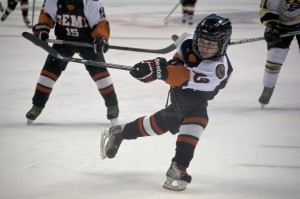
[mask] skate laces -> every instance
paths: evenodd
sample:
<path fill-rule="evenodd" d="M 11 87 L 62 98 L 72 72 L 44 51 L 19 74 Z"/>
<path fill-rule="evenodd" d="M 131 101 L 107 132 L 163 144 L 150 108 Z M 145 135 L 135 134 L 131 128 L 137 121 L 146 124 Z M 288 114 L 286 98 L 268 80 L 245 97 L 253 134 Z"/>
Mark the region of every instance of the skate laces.
<path fill-rule="evenodd" d="M 121 143 L 123 140 L 124 139 L 122 135 L 121 131 L 118 132 L 113 135 L 114 136 L 113 140 L 113 144 L 117 149 L 121 144 Z"/>
<path fill-rule="evenodd" d="M 34 115 L 39 115 L 41 112 L 42 110 L 43 109 L 36 106 L 33 106 L 31 110 L 30 111 L 31 114 Z"/>
<path fill-rule="evenodd" d="M 122 144 L 121 143 L 123 140 L 124 139 L 122 133 L 122 127 L 120 126 L 116 126 L 118 127 L 114 127 L 116 128 L 111 130 L 112 132 L 111 136 L 112 138 L 112 142 L 111 144 L 116 148 L 120 148 L 118 147 Z M 112 128 L 114 128 L 113 126 Z"/>
<path fill-rule="evenodd" d="M 272 95 L 273 91 L 273 87 L 271 88 L 265 87 L 263 91 L 263 94 L 261 94 L 265 97 L 270 97 Z"/>
<path fill-rule="evenodd" d="M 106 153 L 106 157 L 110 158 L 110 159 L 115 157 L 124 138 L 122 134 L 123 127 L 121 125 L 118 125 L 111 127 L 109 131 L 109 139 L 105 148 Z"/>
<path fill-rule="evenodd" d="M 111 106 L 107 107 L 107 117 L 108 119 L 112 119 L 117 118 L 119 114 L 119 110 L 118 105 L 114 105 L 116 106 Z"/>
<path fill-rule="evenodd" d="M 184 173 L 186 173 L 186 167 L 185 166 L 176 164 L 177 169 L 181 172 Z"/>
<path fill-rule="evenodd" d="M 40 115 L 43 109 L 43 108 L 38 107 L 34 105 L 33 106 L 27 113 L 26 116 L 27 119 L 34 120 Z"/>
<path fill-rule="evenodd" d="M 186 169 L 187 168 L 183 165 L 179 164 L 175 162 L 174 163 L 174 167 L 177 171 L 178 170 L 179 173 L 182 174 L 187 174 Z"/>

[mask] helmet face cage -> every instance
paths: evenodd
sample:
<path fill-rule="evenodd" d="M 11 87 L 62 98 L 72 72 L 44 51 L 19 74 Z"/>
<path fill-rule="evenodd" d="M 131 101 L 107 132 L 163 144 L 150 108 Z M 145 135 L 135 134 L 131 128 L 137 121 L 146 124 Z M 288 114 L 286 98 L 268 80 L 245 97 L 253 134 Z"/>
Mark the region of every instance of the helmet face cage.
<path fill-rule="evenodd" d="M 225 55 L 230 39 L 232 32 L 231 22 L 226 18 L 221 17 L 213 14 L 205 18 L 198 24 L 194 33 L 193 42 L 193 50 L 196 55 L 203 60 L 217 60 L 221 58 Z"/>
<path fill-rule="evenodd" d="M 199 37 L 197 40 L 198 47 L 197 47 L 200 54 L 203 59 L 211 58 L 212 57 L 218 53 L 220 48 L 219 45 L 219 43 L 215 41 L 212 41 L 202 38 Z"/>

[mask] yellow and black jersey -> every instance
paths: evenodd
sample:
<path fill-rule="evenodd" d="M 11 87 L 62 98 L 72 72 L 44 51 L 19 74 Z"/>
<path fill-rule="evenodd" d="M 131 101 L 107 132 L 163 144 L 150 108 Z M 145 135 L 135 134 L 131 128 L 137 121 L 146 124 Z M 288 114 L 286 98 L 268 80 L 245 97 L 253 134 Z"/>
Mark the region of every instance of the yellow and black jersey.
<path fill-rule="evenodd" d="M 265 25 L 272 21 L 275 21 L 287 26 L 294 26 L 298 24 L 300 24 L 300 0 L 262 0 L 260 6 L 260 17 L 261 22 Z"/>

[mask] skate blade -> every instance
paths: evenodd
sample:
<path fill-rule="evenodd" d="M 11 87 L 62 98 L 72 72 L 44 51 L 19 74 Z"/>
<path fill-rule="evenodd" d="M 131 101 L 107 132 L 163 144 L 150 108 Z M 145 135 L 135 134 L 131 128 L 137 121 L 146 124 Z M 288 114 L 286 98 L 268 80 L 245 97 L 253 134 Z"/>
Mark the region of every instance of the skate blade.
<path fill-rule="evenodd" d="M 261 110 L 263 110 L 265 108 L 266 104 L 261 104 Z"/>
<path fill-rule="evenodd" d="M 187 182 L 180 180 L 175 180 L 171 178 L 167 177 L 167 179 L 164 184 L 163 187 L 163 188 L 173 191 L 184 191 L 186 188 L 188 184 Z"/>
<path fill-rule="evenodd" d="M 107 139 L 108 141 L 109 133 L 109 129 L 103 129 L 101 133 L 100 146 L 100 157 L 102 160 L 106 158 L 107 157 L 106 154 L 106 149 L 105 151 L 106 143 Z"/>
<path fill-rule="evenodd" d="M 32 125 L 33 121 L 33 120 L 28 119 L 27 121 L 27 125 Z"/>
<path fill-rule="evenodd" d="M 117 125 L 119 123 L 118 118 L 113 119 L 109 120 L 111 121 L 111 125 Z"/>

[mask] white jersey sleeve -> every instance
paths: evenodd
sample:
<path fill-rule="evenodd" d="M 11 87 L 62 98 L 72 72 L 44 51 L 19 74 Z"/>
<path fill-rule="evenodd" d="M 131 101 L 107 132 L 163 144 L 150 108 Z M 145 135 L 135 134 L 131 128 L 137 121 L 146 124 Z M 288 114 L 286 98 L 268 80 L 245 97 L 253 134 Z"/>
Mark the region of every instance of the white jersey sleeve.
<path fill-rule="evenodd" d="M 183 55 L 183 53 L 181 49 L 181 45 L 183 42 L 184 41 L 189 39 L 193 39 L 193 35 L 195 34 L 188 33 L 188 35 L 183 38 L 180 44 L 176 46 L 176 49 L 179 55 L 179 58 L 182 60 L 184 60 Z"/>
<path fill-rule="evenodd" d="M 57 8 L 57 0 L 45 0 L 44 3 L 43 11 L 49 15 L 55 23 L 56 21 L 57 23 L 57 16 L 56 18 Z"/>
<path fill-rule="evenodd" d="M 83 0 L 84 4 L 84 12 L 89 24 L 89 25 L 91 28 L 96 25 L 101 21 L 107 21 L 106 13 L 105 13 L 103 5 L 101 0 Z"/>

